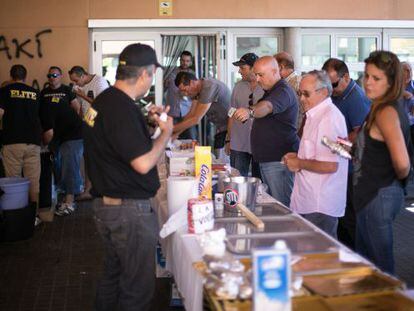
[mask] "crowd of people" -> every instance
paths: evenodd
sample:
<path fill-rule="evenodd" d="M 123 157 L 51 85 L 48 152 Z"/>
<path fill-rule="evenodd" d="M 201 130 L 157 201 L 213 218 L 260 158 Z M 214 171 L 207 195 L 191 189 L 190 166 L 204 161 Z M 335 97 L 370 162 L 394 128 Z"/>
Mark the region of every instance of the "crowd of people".
<path fill-rule="evenodd" d="M 107 81 L 101 77 L 89 73 L 79 66 L 74 66 L 69 72 L 70 78 L 74 84 L 73 88 L 62 83 L 64 73 L 59 66 L 51 66 L 48 70 L 47 75 L 48 85 L 40 92 L 26 84 L 27 70 L 24 66 L 19 64 L 11 66 L 10 73 L 10 80 L 3 83 L 0 92 L 0 111 L 2 118 L 2 160 L 6 177 L 23 176 L 30 180 L 30 200 L 38 205 L 40 184 L 41 166 L 41 153 L 47 151 L 53 152 L 53 169 L 56 187 L 61 196 L 56 208 L 55 214 L 59 216 L 67 215 L 75 211 L 75 198 L 80 199 L 93 198 L 90 194 L 91 185 L 86 171 L 82 169 L 83 148 L 82 125 L 82 119 L 96 96 L 109 86 Z M 40 224 L 41 220 L 37 215 L 36 224 Z"/>
<path fill-rule="evenodd" d="M 114 310 L 119 305 L 124 310 L 134 309 L 149 310 L 154 289 L 153 273 L 154 267 L 153 253 L 157 239 L 157 221 L 149 201 L 160 187 L 156 166 L 170 138 L 185 134 L 189 138 L 195 138 L 195 127 L 205 115 L 216 126 L 214 148 L 228 154 L 232 166 L 238 169 L 242 175 L 260 178 L 274 198 L 372 261 L 387 272 L 394 273 L 392 223 L 403 205 L 405 188 L 411 171 L 414 92 L 411 69 L 409 63 L 401 63 L 396 55 L 387 51 L 373 51 L 365 61 L 363 89 L 352 79 L 346 63 L 336 58 L 328 59 L 322 67 L 301 75 L 295 69 L 293 57 L 285 52 L 261 57 L 249 52 L 232 64 L 239 68 L 241 79 L 232 90 L 215 78 L 199 78 L 191 68 L 192 56 L 187 50 L 181 53 L 180 66 L 174 69 L 165 81 L 167 105 L 151 108 L 148 117 L 159 126 L 162 134 L 152 141 L 145 117 L 135 101 L 145 95 L 151 86 L 155 72 L 160 67 L 154 49 L 142 44 L 131 44 L 120 53 L 115 84 L 110 87 L 104 78 L 87 73 L 80 65 L 69 70 L 70 79 L 77 85 L 72 88 L 62 84 L 63 71 L 57 66 L 50 67 L 47 75 L 49 86 L 40 92 L 24 84 L 27 73 L 23 65 L 13 65 L 10 71 L 11 80 L 0 89 L 0 113 L 3 120 L 2 157 L 7 176 L 24 176 L 30 179 L 30 200 L 36 202 L 38 197 L 41 147 L 48 145 L 58 159 L 58 183 L 65 196 L 56 211 L 56 215 L 67 215 L 74 211 L 76 196 L 90 197 L 91 188 L 97 197 L 93 202 L 97 227 L 104 242 L 105 254 L 103 278 L 99 285 L 96 303 L 98 310 Z M 320 142 L 325 138 L 335 142 L 339 139 L 353 144 L 351 161 L 333 152 Z M 86 161 L 85 174 L 81 176 L 81 157 Z M 164 111 L 170 115 L 166 120 L 159 117 Z"/>
<path fill-rule="evenodd" d="M 237 168 L 243 176 L 259 177 L 267 186 L 273 197 L 348 246 L 371 260 L 386 272 L 394 273 L 392 223 L 404 201 L 404 189 L 408 181 L 413 153 L 410 133 L 414 128 L 414 91 L 410 63 L 400 62 L 397 56 L 387 51 L 375 51 L 365 61 L 365 70 L 362 89 L 352 78 L 345 62 L 336 58 L 327 59 L 321 68 L 301 75 L 296 72 L 292 56 L 283 51 L 273 56 L 259 57 L 253 53 L 247 53 L 232 64 L 240 69 L 241 80 L 236 83 L 231 93 L 227 86 L 212 78 L 199 79 L 192 73 L 178 72 L 175 82 L 180 94 L 193 99 L 190 112 L 174 125 L 174 133 L 178 134 L 189 127 L 196 125 L 205 114 L 217 127 L 215 148 L 225 147 L 226 153 L 230 155 L 231 166 Z M 320 142 L 325 138 L 333 142 L 346 140 L 353 146 L 350 152 L 353 156 L 353 161 L 334 153 Z M 228 118 L 226 113 L 230 108 L 234 108 Z M 168 103 L 173 106 L 180 103 L 176 101 Z"/>

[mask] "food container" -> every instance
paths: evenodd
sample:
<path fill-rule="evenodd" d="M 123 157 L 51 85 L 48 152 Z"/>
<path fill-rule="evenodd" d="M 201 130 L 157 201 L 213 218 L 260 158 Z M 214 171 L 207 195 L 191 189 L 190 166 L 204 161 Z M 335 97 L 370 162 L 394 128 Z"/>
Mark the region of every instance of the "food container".
<path fill-rule="evenodd" d="M 320 253 L 337 252 L 338 248 L 337 244 L 329 238 L 322 234 L 316 231 L 314 232 L 300 232 L 278 233 L 268 233 L 244 235 L 230 236 L 227 239 L 227 249 L 233 253 L 242 256 L 250 256 L 252 249 L 256 248 L 269 247 L 273 246 L 276 240 L 282 239 L 286 241 L 288 247 L 293 255 L 299 255 L 313 253 Z"/>
<path fill-rule="evenodd" d="M 261 218 L 265 225 L 265 227 L 263 230 L 259 229 L 246 219 L 242 217 L 233 218 L 227 219 L 223 219 L 217 218 L 214 226 L 215 230 L 223 228 L 226 230 L 227 236 L 238 235 L 242 235 L 258 233 L 272 233 L 295 232 L 300 232 L 315 231 L 313 228 L 304 222 L 298 217 L 293 215 L 288 215 L 283 217 Z"/>
<path fill-rule="evenodd" d="M 392 290 L 400 289 L 404 288 L 404 283 L 370 267 L 360 267 L 336 273 L 323 274 L 304 276 L 303 279 L 303 283 L 306 288 L 315 294 L 326 297 L 331 297 L 357 294 L 369 292 Z"/>

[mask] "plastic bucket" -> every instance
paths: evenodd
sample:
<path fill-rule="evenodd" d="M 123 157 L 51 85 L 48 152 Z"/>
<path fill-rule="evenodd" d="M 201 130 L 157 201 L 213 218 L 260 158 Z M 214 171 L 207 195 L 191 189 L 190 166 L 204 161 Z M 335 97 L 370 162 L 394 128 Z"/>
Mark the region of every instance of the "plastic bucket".
<path fill-rule="evenodd" d="M 0 209 L 5 210 L 11 210 L 23 208 L 28 206 L 29 200 L 29 188 L 30 182 L 27 178 L 15 177 L 7 177 L 5 178 L 0 178 L 0 188 L 4 193 L 0 197 Z"/>
<path fill-rule="evenodd" d="M 260 179 L 252 177 L 229 177 L 223 179 L 224 193 L 223 192 L 224 202 L 224 209 L 229 212 L 238 213 L 237 203 L 241 203 L 254 212 L 258 188 L 261 182 Z"/>

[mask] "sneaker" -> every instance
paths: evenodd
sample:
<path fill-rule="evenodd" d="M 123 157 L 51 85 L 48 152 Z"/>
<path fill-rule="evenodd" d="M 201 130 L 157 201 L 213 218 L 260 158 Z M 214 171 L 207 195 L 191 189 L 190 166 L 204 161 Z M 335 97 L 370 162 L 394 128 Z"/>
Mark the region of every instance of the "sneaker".
<path fill-rule="evenodd" d="M 75 210 L 75 203 L 63 203 L 64 206 L 65 204 L 66 209 L 71 213 L 73 213 Z"/>
<path fill-rule="evenodd" d="M 37 216 L 36 215 L 35 220 L 34 226 L 36 227 L 42 223 L 43 221 Z"/>
<path fill-rule="evenodd" d="M 60 216 L 65 216 L 70 214 L 71 212 L 71 210 L 67 208 L 66 203 L 62 203 L 61 205 L 57 206 L 56 210 L 55 211 L 55 215 Z"/>

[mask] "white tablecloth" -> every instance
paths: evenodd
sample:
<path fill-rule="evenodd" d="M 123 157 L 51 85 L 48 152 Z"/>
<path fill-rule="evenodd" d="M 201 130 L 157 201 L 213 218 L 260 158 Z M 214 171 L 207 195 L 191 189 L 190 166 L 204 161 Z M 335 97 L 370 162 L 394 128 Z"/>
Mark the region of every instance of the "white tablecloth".
<path fill-rule="evenodd" d="M 202 260 L 202 250 L 198 242 L 196 235 L 178 231 L 164 239 L 160 239 L 162 250 L 166 258 L 166 269 L 173 274 L 178 289 L 183 299 L 184 306 L 187 311 L 202 311 L 203 288 L 202 278 L 192 266 L 193 263 Z M 161 228 L 168 218 L 167 196 L 165 166 L 162 163 L 158 168 L 160 175 L 161 187 L 158 192 L 152 203 L 157 213 L 158 217 L 159 227 Z M 275 199 L 266 193 L 258 197 L 257 203 L 270 203 L 277 202 Z"/>

